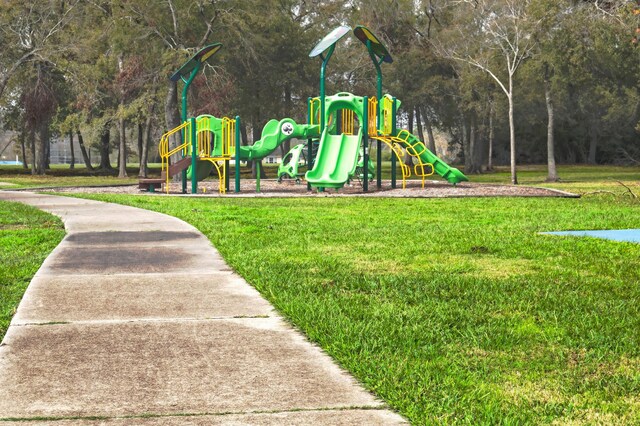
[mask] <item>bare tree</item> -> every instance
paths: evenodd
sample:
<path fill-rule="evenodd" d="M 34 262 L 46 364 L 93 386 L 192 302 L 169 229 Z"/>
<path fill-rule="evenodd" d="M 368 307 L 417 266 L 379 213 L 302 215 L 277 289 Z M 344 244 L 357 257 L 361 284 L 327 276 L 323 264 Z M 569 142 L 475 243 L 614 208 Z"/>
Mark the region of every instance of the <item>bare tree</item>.
<path fill-rule="evenodd" d="M 459 0 L 451 3 L 461 21 L 466 24 L 455 27 L 454 34 L 450 34 L 447 41 L 439 42 L 436 46 L 439 52 L 449 58 L 466 63 L 487 73 L 496 83 L 507 97 L 509 109 L 510 148 L 511 184 L 517 184 L 516 161 L 516 147 L 514 113 L 514 76 L 524 61 L 531 56 L 536 45 L 536 39 L 532 36 L 536 26 L 527 13 L 532 0 Z"/>

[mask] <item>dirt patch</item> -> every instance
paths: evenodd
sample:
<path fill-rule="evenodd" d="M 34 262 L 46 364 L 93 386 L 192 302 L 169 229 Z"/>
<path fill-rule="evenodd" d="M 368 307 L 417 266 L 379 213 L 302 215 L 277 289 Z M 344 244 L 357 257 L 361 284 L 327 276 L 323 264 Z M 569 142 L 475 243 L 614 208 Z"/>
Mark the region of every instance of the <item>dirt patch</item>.
<path fill-rule="evenodd" d="M 363 193 L 361 182 L 356 182 L 337 190 L 331 188 L 319 193 L 317 189 L 308 190 L 305 183 L 297 184 L 291 180 L 279 183 L 275 180 L 261 180 L 261 193 L 256 193 L 255 179 L 241 181 L 241 193 L 234 193 L 234 182 L 230 183 L 230 191 L 224 197 L 325 197 L 348 196 L 373 197 L 428 198 L 469 197 L 579 197 L 578 195 L 552 189 L 524 186 L 488 184 L 466 182 L 460 183 L 455 186 L 443 181 L 426 181 L 423 189 L 421 181 L 408 181 L 405 190 L 401 188 L 402 184 L 399 180 L 397 189 L 391 189 L 391 181 L 383 181 L 381 190 L 377 188 L 374 181 L 369 186 L 369 192 Z M 166 195 L 165 191 L 152 193 L 139 190 L 136 184 L 128 186 L 74 187 L 48 189 L 47 191 L 73 193 L 105 193 L 146 194 L 156 196 Z M 198 183 L 198 196 L 219 197 L 217 181 L 206 181 Z M 170 183 L 169 195 L 181 195 L 181 183 Z M 187 187 L 187 195 L 192 196 L 190 183 Z"/>

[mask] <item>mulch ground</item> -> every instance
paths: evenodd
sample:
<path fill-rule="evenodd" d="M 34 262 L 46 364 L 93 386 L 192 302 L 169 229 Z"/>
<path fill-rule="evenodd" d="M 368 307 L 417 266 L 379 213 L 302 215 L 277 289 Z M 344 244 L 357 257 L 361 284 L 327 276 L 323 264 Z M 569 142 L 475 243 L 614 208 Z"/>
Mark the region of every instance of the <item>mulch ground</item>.
<path fill-rule="evenodd" d="M 221 196 L 230 197 L 340 197 L 344 196 L 375 197 L 426 198 L 471 197 L 578 197 L 578 195 L 552 189 L 518 185 L 503 185 L 466 182 L 460 183 L 455 186 L 443 181 L 426 181 L 423 189 L 421 181 L 407 181 L 406 188 L 402 190 L 402 182 L 398 181 L 398 189 L 391 189 L 391 181 L 383 181 L 381 190 L 377 188 L 374 182 L 370 183 L 368 192 L 364 194 L 361 182 L 355 182 L 340 189 L 326 189 L 322 192 L 318 192 L 315 188 L 308 192 L 305 182 L 297 184 L 293 181 L 284 181 L 280 183 L 275 180 L 265 179 L 261 180 L 261 193 L 256 193 L 255 179 L 241 180 L 241 193 L 234 193 L 234 182 L 230 182 L 230 191 L 224 195 L 218 194 L 218 181 L 205 181 L 198 184 L 198 196 L 217 197 Z M 54 192 L 109 193 L 146 194 L 154 196 L 165 196 L 166 192 L 149 193 L 139 190 L 136 184 L 127 186 L 75 187 L 50 189 Z M 170 183 L 169 195 L 181 195 L 181 183 Z M 190 184 L 187 184 L 187 196 L 193 196 Z"/>

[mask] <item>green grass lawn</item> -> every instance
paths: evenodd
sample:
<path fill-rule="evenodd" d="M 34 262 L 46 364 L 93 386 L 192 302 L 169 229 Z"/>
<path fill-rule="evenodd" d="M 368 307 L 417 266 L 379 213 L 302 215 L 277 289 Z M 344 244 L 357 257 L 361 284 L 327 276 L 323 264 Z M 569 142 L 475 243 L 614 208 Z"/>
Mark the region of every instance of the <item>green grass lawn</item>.
<path fill-rule="evenodd" d="M 116 175 L 112 174 L 88 171 L 85 166 L 76 164 L 75 169 L 69 169 L 69 165 L 53 165 L 46 175 L 31 175 L 30 170 L 26 170 L 19 166 L 0 166 L 0 189 L 35 188 L 67 187 L 72 186 L 106 186 L 130 184 L 138 184 L 138 164 L 127 164 L 127 172 L 129 177 L 121 179 L 117 177 L 117 170 Z M 160 164 L 151 164 L 149 171 L 151 175 L 159 175 L 160 171 Z"/>
<path fill-rule="evenodd" d="M 58 218 L 32 207 L 17 203 L 12 203 L 0 201 L 0 341 L 4 335 L 17 306 L 29 282 L 44 260 L 65 235 L 62 223 Z"/>
<path fill-rule="evenodd" d="M 631 424 L 640 421 L 640 245 L 593 239 L 539 235 L 542 230 L 640 228 L 640 204 L 626 197 L 601 195 L 579 199 L 293 199 L 195 199 L 92 194 L 91 198 L 133 205 L 174 215 L 191 223 L 207 235 L 228 262 L 284 314 L 363 383 L 415 424 L 536 424 L 552 422 L 586 424 Z"/>
<path fill-rule="evenodd" d="M 639 195 L 639 168 L 560 167 L 561 184 L 544 184 L 544 167 L 521 168 L 521 183 L 552 187 L 586 194 L 582 199 L 514 198 L 436 199 L 368 199 L 340 198 L 290 199 L 217 199 L 112 195 L 84 195 L 90 198 L 133 205 L 174 215 L 196 226 L 211 240 L 227 261 L 287 317 L 374 392 L 415 424 L 640 424 L 640 245 L 595 239 L 539 235 L 541 231 L 593 229 L 640 228 L 640 204 L 618 180 Z M 63 234 L 57 221 L 55 226 L 38 229 L 48 241 L 39 260 L 32 262 L 31 275 Z M 14 222 L 2 226 L 3 245 L 13 253 L 22 231 Z M 471 177 L 472 181 L 509 183 L 508 170 L 500 169 L 495 173 Z M 30 224 L 42 223 L 35 209 L 4 213 L 0 217 L 23 217 Z M 22 282 L 27 283 L 30 275 L 24 272 Z"/>

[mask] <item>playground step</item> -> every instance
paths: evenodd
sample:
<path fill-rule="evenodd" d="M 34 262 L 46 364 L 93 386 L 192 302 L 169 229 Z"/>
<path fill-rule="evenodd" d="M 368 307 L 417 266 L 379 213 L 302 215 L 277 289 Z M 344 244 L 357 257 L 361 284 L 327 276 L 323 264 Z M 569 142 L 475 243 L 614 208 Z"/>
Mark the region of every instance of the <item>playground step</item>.
<path fill-rule="evenodd" d="M 191 164 L 192 160 L 191 157 L 185 157 L 174 163 L 169 166 L 169 176 L 173 176 L 188 168 Z M 166 179 L 166 172 L 167 171 L 163 170 L 161 176 L 162 179 Z"/>
<path fill-rule="evenodd" d="M 153 191 L 156 189 L 160 189 L 162 185 L 166 180 L 167 179 L 157 178 L 142 178 L 144 179 L 139 179 L 139 189 L 151 191 Z"/>

